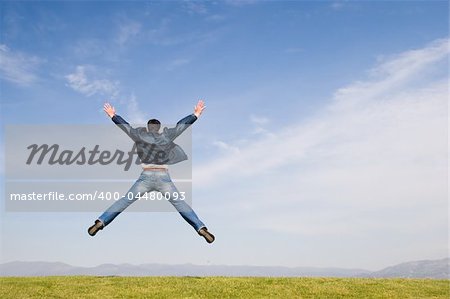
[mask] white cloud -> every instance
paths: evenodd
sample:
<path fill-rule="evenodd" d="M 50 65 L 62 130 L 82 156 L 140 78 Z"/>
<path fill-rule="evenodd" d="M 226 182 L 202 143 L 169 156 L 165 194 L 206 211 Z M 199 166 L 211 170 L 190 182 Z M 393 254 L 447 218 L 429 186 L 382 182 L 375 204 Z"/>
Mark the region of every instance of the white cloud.
<path fill-rule="evenodd" d="M 137 99 L 134 93 L 128 94 L 123 92 L 120 87 L 120 82 L 116 80 L 114 81 L 106 79 L 99 79 L 97 77 L 100 72 L 95 66 L 77 66 L 75 72 L 66 76 L 67 81 L 69 86 L 76 91 L 88 97 L 96 95 L 104 97 L 102 100 L 108 100 L 114 105 L 125 106 L 126 112 L 124 116 L 130 123 L 138 125 L 146 124 L 147 121 L 142 113 Z"/>
<path fill-rule="evenodd" d="M 258 0 L 225 0 L 224 2 L 229 5 L 236 6 L 242 6 L 254 4 L 258 3 Z"/>
<path fill-rule="evenodd" d="M 190 14 L 207 14 L 208 12 L 208 10 L 205 4 L 199 1 L 194 1 L 186 0 L 188 1 L 184 1 L 185 6 L 187 10 Z"/>
<path fill-rule="evenodd" d="M 104 40 L 93 38 L 82 38 L 84 39 L 75 40 L 72 48 L 74 56 L 81 60 L 86 60 L 92 57 L 104 57 L 105 53 L 106 53 L 110 50 L 108 45 L 106 45 Z"/>
<path fill-rule="evenodd" d="M 303 48 L 297 47 L 292 47 L 285 49 L 285 51 L 283 52 L 291 54 L 295 53 L 299 53 L 303 51 Z"/>
<path fill-rule="evenodd" d="M 339 10 L 343 8 L 344 7 L 344 3 L 341 1 L 336 1 L 331 4 L 331 8 L 335 10 Z"/>
<path fill-rule="evenodd" d="M 182 58 L 177 58 L 179 59 L 175 59 L 169 62 L 166 68 L 169 71 L 175 70 L 177 68 L 181 67 L 181 66 L 189 64 L 191 61 L 190 59 Z"/>
<path fill-rule="evenodd" d="M 240 151 L 238 147 L 237 146 L 233 146 L 223 141 L 218 140 L 213 142 L 213 145 L 220 149 L 220 150 L 230 154 L 230 153 L 234 155 L 239 154 Z"/>
<path fill-rule="evenodd" d="M 107 96 L 113 98 L 117 97 L 119 90 L 119 82 L 106 79 L 91 78 L 96 76 L 97 72 L 95 67 L 91 66 L 86 66 L 80 65 L 76 67 L 75 72 L 65 76 L 69 86 L 76 91 L 82 94 L 87 96 L 98 95 Z"/>
<path fill-rule="evenodd" d="M 214 14 L 212 15 L 208 15 L 206 18 L 207 21 L 210 21 L 217 22 L 223 21 L 227 18 L 223 15 L 218 14 Z"/>
<path fill-rule="evenodd" d="M 261 116 L 257 116 L 253 114 L 250 115 L 250 120 L 254 126 L 253 133 L 258 134 L 263 134 L 269 136 L 273 136 L 273 134 L 268 130 L 267 130 L 265 126 L 269 123 L 269 119 L 266 117 Z"/>
<path fill-rule="evenodd" d="M 309 118 L 240 147 L 239 154 L 224 154 L 219 158 L 193 168 L 194 186 L 207 194 L 215 194 L 215 200 L 209 209 L 234 210 L 241 226 L 307 236 L 332 236 L 347 241 L 347 254 L 351 254 L 357 239 L 380 236 L 379 247 L 383 253 L 396 245 L 396 253 L 384 258 L 393 261 L 421 258 L 425 256 L 437 257 L 436 253 L 443 254 L 446 242 L 441 235 L 447 231 L 447 126 L 448 74 L 446 70 L 449 51 L 447 39 L 436 41 L 421 49 L 405 52 L 387 59 L 370 71 L 370 78 L 350 84 L 336 91 L 328 105 Z M 424 235 L 430 240 L 428 244 L 423 244 Z M 227 187 L 240 185 L 239 191 Z M 211 201 L 205 200 L 204 205 Z"/>
<path fill-rule="evenodd" d="M 161 46 L 169 46 L 191 44 L 191 45 L 200 46 L 204 44 L 217 39 L 219 35 L 223 32 L 223 29 L 219 28 L 207 30 L 194 30 L 186 31 L 184 30 L 180 32 L 173 27 L 174 21 L 170 18 L 165 18 L 160 21 L 159 25 L 152 28 L 143 32 L 144 39 L 148 42 L 154 45 Z"/>
<path fill-rule="evenodd" d="M 146 35 L 150 43 L 160 46 L 169 46 L 181 44 L 187 41 L 189 37 L 178 35 L 172 35 L 170 27 L 172 22 L 169 18 L 165 18 L 161 20 L 159 25 L 149 30 Z"/>
<path fill-rule="evenodd" d="M 251 122 L 257 125 L 264 125 L 268 123 L 269 121 L 269 119 L 265 117 L 259 116 L 257 116 L 253 114 L 251 114 L 250 117 Z"/>
<path fill-rule="evenodd" d="M 448 40 L 440 40 L 423 49 L 406 52 L 374 68 L 371 72 L 378 77 L 365 81 L 356 82 L 344 88 L 339 89 L 330 103 L 324 110 L 300 125 L 294 125 L 281 129 L 275 136 L 254 142 L 248 146 L 241 157 L 227 156 L 200 167 L 198 174 L 202 179 L 215 180 L 220 178 L 222 173 L 228 168 L 232 168 L 233 162 L 255 165 L 245 174 L 252 175 L 260 171 L 282 166 L 293 161 L 303 161 L 305 155 L 314 153 L 316 147 L 328 146 L 332 140 L 342 145 L 363 137 L 369 139 L 374 136 L 364 134 L 374 130 L 386 129 L 382 133 L 387 134 L 397 126 L 387 127 L 388 121 L 399 121 L 400 116 L 416 116 L 426 112 L 439 113 L 440 109 L 433 110 L 445 101 L 446 82 L 440 83 L 431 82 L 419 89 L 417 85 L 409 86 L 409 82 L 415 80 L 428 69 L 432 68 L 436 63 L 446 59 L 448 52 Z M 266 122 L 266 119 L 252 116 L 252 122 Z M 404 120 L 412 126 L 420 119 L 411 119 L 412 123 Z M 283 153 L 278 155 L 268 154 L 273 151 Z M 408 132 L 398 131 L 400 137 Z M 410 115 L 404 115 L 406 111 L 410 111 Z M 283 142 L 274 142 L 276 138 Z M 243 161 L 234 161 L 241 158 Z M 414 111 L 419 108 L 423 110 Z M 381 145 L 374 143 L 377 147 Z"/>
<path fill-rule="evenodd" d="M 130 123 L 139 125 L 143 125 L 147 123 L 147 121 L 144 116 L 141 109 L 140 108 L 137 100 L 135 95 L 131 93 L 131 95 L 125 102 L 127 109 L 127 119 Z"/>
<path fill-rule="evenodd" d="M 123 46 L 124 45 L 132 38 L 136 36 L 140 33 L 142 27 L 140 23 L 133 21 L 129 21 L 125 23 L 124 23 L 119 26 L 118 37 L 117 35 L 116 41 L 119 45 Z"/>
<path fill-rule="evenodd" d="M 347 87 L 339 89 L 335 95 L 336 104 L 346 107 L 343 102 L 354 105 L 355 101 L 364 102 L 385 96 L 389 96 L 393 92 L 397 93 L 402 91 L 405 85 L 409 84 L 416 87 L 416 79 L 418 84 L 426 84 L 430 79 L 424 76 L 428 74 L 430 66 L 439 61 L 443 61 L 447 58 L 449 50 L 449 41 L 447 39 L 435 41 L 423 49 L 409 51 L 390 57 L 376 67 L 369 71 L 372 80 L 357 82 Z"/>
<path fill-rule="evenodd" d="M 43 60 L 35 56 L 28 55 L 24 53 L 12 51 L 10 48 L 3 44 L 0 44 L 0 74 L 1 78 L 10 82 L 23 86 L 28 85 L 36 81 L 38 78 L 36 74 L 36 69 L 39 64 L 43 62 Z"/>

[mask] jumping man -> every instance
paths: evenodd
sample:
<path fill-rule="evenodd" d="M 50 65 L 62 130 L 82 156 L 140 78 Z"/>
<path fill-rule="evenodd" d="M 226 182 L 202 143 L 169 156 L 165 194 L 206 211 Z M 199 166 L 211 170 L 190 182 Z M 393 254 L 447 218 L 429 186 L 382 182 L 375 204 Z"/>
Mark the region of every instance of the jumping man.
<path fill-rule="evenodd" d="M 169 196 L 168 200 L 176 209 L 180 214 L 208 243 L 212 243 L 216 238 L 209 232 L 204 224 L 198 217 L 191 207 L 183 200 L 179 199 L 178 191 L 171 179 L 168 172 L 168 165 L 177 163 L 186 160 L 187 156 L 181 147 L 173 142 L 174 140 L 199 118 L 205 108 L 204 102 L 200 99 L 194 109 L 194 113 L 187 116 L 179 121 L 174 128 L 165 128 L 160 132 L 161 123 L 156 119 L 150 119 L 147 124 L 147 128 L 141 127 L 137 128 L 133 128 L 121 117 L 115 113 L 115 108 L 108 103 L 104 103 L 104 111 L 112 120 L 122 130 L 134 141 L 139 158 L 142 164 L 143 170 L 139 178 L 125 195 L 108 208 L 95 222 L 88 230 L 89 235 L 93 236 L 114 220 L 114 219 L 132 203 L 147 192 L 156 191 Z M 160 149 L 155 152 L 155 148 Z"/>

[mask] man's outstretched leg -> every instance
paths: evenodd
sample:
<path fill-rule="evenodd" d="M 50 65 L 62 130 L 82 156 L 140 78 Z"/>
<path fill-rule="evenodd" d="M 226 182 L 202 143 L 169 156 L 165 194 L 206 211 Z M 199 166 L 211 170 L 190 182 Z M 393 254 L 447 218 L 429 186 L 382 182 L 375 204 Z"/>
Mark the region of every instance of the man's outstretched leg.
<path fill-rule="evenodd" d="M 94 236 L 100 230 L 101 230 L 110 223 L 122 212 L 137 199 L 144 194 L 149 191 L 149 187 L 145 176 L 142 173 L 139 178 L 125 195 L 108 208 L 95 222 L 92 226 L 88 228 L 88 235 Z"/>
<path fill-rule="evenodd" d="M 209 232 L 207 228 L 200 220 L 196 214 L 190 206 L 183 200 L 178 200 L 170 199 L 169 201 L 177 210 L 184 220 L 188 222 L 197 231 L 200 236 L 204 237 L 207 242 L 210 243 L 214 242 L 215 238 L 213 234 Z"/>
<path fill-rule="evenodd" d="M 161 179 L 159 182 L 157 190 L 164 194 L 170 194 L 169 202 L 173 205 L 185 221 L 189 223 L 196 231 L 200 236 L 204 237 L 207 242 L 210 243 L 214 242 L 215 238 L 213 234 L 210 233 L 204 223 L 199 219 L 197 215 L 191 207 L 183 200 L 179 199 L 180 197 L 176 197 L 177 199 L 174 198 L 174 194 L 178 194 L 178 190 L 172 181 L 168 173 L 166 172 L 160 173 Z"/>
<path fill-rule="evenodd" d="M 169 201 L 177 210 L 184 220 L 190 224 L 198 233 L 200 235 L 205 238 L 208 243 L 212 243 L 215 239 L 214 235 L 210 233 L 204 224 L 203 224 L 194 211 L 184 200 L 176 199 L 170 199 Z M 179 191 L 174 191 L 177 192 Z"/>

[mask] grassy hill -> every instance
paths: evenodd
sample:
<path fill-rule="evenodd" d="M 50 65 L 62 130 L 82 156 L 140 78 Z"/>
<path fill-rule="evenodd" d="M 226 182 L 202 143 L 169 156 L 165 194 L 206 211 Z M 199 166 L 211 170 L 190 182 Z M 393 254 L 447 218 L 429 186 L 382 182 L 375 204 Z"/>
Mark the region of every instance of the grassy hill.
<path fill-rule="evenodd" d="M 446 298 L 450 298 L 450 280 L 418 279 L 390 279 L 368 278 L 260 278 L 242 277 L 238 278 L 230 277 L 113 277 L 66 276 L 62 277 L 0 277 L 0 298 L 145 298 Z"/>

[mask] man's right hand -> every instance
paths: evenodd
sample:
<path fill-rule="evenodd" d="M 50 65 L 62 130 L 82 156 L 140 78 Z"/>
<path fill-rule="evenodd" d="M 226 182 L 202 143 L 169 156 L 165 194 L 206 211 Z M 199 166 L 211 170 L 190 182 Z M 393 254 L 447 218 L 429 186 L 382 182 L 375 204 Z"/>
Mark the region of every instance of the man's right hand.
<path fill-rule="evenodd" d="M 197 104 L 194 108 L 194 114 L 197 118 L 201 115 L 203 111 L 206 107 L 203 100 L 199 100 Z"/>
<path fill-rule="evenodd" d="M 104 105 L 103 109 L 107 115 L 111 118 L 116 114 L 115 109 L 114 107 L 109 104 L 111 103 L 106 102 Z"/>

